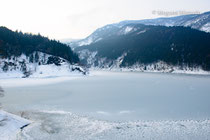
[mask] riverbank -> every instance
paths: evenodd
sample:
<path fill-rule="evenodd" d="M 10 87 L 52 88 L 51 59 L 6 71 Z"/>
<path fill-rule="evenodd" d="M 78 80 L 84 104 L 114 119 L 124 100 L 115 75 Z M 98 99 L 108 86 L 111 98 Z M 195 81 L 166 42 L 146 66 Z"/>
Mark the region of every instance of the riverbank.
<path fill-rule="evenodd" d="M 25 127 L 27 126 L 32 122 L 30 121 L 20 117 L 4 111 L 2 110 L 0 110 L 0 139 L 3 140 L 15 140 L 17 136 L 17 134 Z"/>
<path fill-rule="evenodd" d="M 152 66 L 147 66 L 145 70 L 145 67 L 133 66 L 135 67 L 129 67 L 125 68 L 127 67 L 120 68 L 116 67 L 110 68 L 102 68 L 94 67 L 90 68 L 90 71 L 102 71 L 119 72 L 137 72 L 154 73 L 165 73 L 178 74 L 182 74 L 199 75 L 210 75 L 210 71 L 206 71 L 200 68 L 188 68 L 188 67 L 181 69 L 177 67 L 169 67 L 159 68 L 161 69 L 154 68 L 154 65 L 150 65 Z"/>
<path fill-rule="evenodd" d="M 0 78 L 0 84 L 3 88 L 8 87 L 16 87 L 27 86 L 42 85 L 46 85 L 50 84 L 57 83 L 65 81 L 72 80 L 86 76 L 84 75 L 73 75 L 71 76 L 62 76 L 42 77 L 44 78 L 37 77 L 21 78 Z"/>

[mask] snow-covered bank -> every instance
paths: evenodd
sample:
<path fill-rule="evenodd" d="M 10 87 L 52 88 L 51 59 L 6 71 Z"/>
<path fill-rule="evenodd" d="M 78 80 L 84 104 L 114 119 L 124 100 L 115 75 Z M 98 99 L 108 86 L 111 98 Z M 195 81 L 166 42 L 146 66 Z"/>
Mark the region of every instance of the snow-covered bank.
<path fill-rule="evenodd" d="M 208 139 L 210 135 L 210 120 L 182 120 L 144 121 L 137 121 L 115 122 L 107 121 L 103 120 L 99 120 L 85 116 L 81 116 L 70 112 L 60 111 L 36 111 L 34 112 L 29 112 L 25 115 L 30 118 L 37 121 L 35 123 L 26 129 L 23 130 L 21 137 L 22 140 L 26 140 L 36 138 L 46 140 L 55 140 L 59 139 L 66 140 L 72 139 L 81 140 L 113 140 L 111 139 L 120 140 L 128 140 L 130 139 L 135 140 L 140 139 L 145 140 L 149 140 L 153 139 L 158 140 L 175 140 L 179 139 L 186 140 L 201 140 Z"/>
<path fill-rule="evenodd" d="M 17 136 L 17 135 L 23 128 L 31 123 L 31 121 L 24 119 L 20 117 L 6 112 L 2 110 L 0 110 L 0 139 L 3 140 L 15 140 Z"/>
<path fill-rule="evenodd" d="M 87 74 L 85 70 L 82 67 L 70 64 L 63 59 L 59 58 L 63 61 L 58 64 L 60 65 L 52 64 L 47 64 L 48 58 L 52 56 L 50 55 L 44 54 L 40 52 L 38 53 L 40 57 L 38 62 L 31 63 L 29 58 L 27 56 L 23 55 L 17 58 L 15 57 L 9 60 L 10 59 L 0 59 L 0 85 L 3 87 L 13 87 L 22 86 L 39 85 L 55 83 L 67 80 L 71 80 L 77 78 L 82 77 Z M 21 64 L 24 63 L 24 65 Z"/>
<path fill-rule="evenodd" d="M 124 72 L 143 72 L 160 73 L 167 73 L 184 74 L 201 75 L 210 75 L 210 71 L 206 71 L 204 70 L 200 67 L 190 67 L 186 66 L 182 68 L 178 66 L 172 66 L 167 64 L 163 62 L 159 62 L 157 63 L 145 65 L 136 64 L 130 67 L 122 67 L 116 66 L 100 68 L 102 67 L 92 67 L 91 66 L 90 71 L 107 71 Z"/>
<path fill-rule="evenodd" d="M 6 87 L 15 87 L 28 86 L 43 85 L 57 83 L 61 82 L 75 79 L 85 77 L 82 75 L 73 75 L 75 76 L 71 75 L 73 76 L 67 76 L 53 77 L 37 78 L 1 78 L 0 80 L 0 84 L 3 88 Z"/>
<path fill-rule="evenodd" d="M 32 78 L 42 78 L 55 77 L 68 76 L 72 77 L 73 76 L 83 75 L 84 74 L 78 71 L 72 71 L 70 70 L 69 65 L 65 64 L 61 66 L 56 66 L 53 64 L 49 65 L 44 65 L 36 66 L 36 70 L 32 73 L 31 74 L 29 77 Z M 22 71 L 16 70 L 12 70 L 7 72 L 0 71 L 0 77 L 1 79 L 16 78 L 20 78 L 24 77 L 24 75 Z"/>
<path fill-rule="evenodd" d="M 166 73 L 179 74 L 183 74 L 198 75 L 210 75 L 210 72 L 202 70 L 203 69 L 191 70 L 181 70 L 177 69 L 172 71 L 166 70 L 160 70 L 162 71 L 154 70 L 143 70 L 139 69 L 125 68 L 116 68 L 112 69 L 108 68 L 91 68 L 90 71 L 91 74 L 95 73 L 98 74 L 101 72 L 99 71 L 104 71 L 119 72 L 138 72 L 153 73 Z"/>
<path fill-rule="evenodd" d="M 140 72 L 150 72 L 169 73 L 188 74 L 208 75 L 210 75 L 210 71 L 205 71 L 202 67 L 197 65 L 193 65 L 189 66 L 189 65 L 182 63 L 184 64 L 175 65 L 169 64 L 163 61 L 159 61 L 147 64 L 137 62 L 132 65 L 128 65 L 122 66 L 123 61 L 127 53 L 123 53 L 121 56 L 116 59 L 112 60 L 105 58 L 107 57 L 102 57 L 102 58 L 97 56 L 98 52 L 97 51 L 93 52 L 90 51 L 86 49 L 79 51 L 79 56 L 82 61 L 86 62 L 87 65 L 91 71 L 101 71 L 99 70 L 106 71 L 119 71 L 117 72 L 123 71 L 127 72 L 131 71 Z"/>
<path fill-rule="evenodd" d="M 23 54 L 21 56 L 17 57 L 13 56 L 9 59 L 1 58 L 0 61 L 0 78 L 11 78 L 34 77 L 38 78 L 43 77 L 49 77 L 64 76 L 81 75 L 86 74 L 86 71 L 81 67 L 76 65 L 70 64 L 67 60 L 47 54 L 39 52 L 35 52 L 37 53 L 34 53 L 32 58 L 34 58 L 36 54 L 39 56 L 36 61 L 30 58 L 30 57 Z"/>

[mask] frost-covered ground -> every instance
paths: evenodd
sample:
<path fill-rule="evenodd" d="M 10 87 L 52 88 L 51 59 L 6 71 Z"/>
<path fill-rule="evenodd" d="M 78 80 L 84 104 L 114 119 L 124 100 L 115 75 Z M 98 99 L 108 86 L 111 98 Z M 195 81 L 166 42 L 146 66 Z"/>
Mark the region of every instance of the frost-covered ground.
<path fill-rule="evenodd" d="M 60 77 L 55 77 L 39 78 L 10 78 L 0 79 L 0 82 L 1 86 L 6 87 L 14 87 L 27 86 L 42 85 L 46 85 L 54 83 L 57 83 L 65 81 L 72 80 L 82 77 L 83 76 L 80 76 L 76 75 L 77 76 Z"/>
<path fill-rule="evenodd" d="M 0 140 L 16 140 L 18 133 L 22 132 L 21 131 L 21 128 L 23 128 L 31 123 L 31 121 L 27 120 L 12 114 L 6 112 L 2 110 L 0 110 Z"/>
<path fill-rule="evenodd" d="M 171 121 L 167 120 L 163 121 L 135 121 L 117 122 L 113 122 L 102 120 L 97 120 L 89 117 L 83 116 L 79 116 L 70 112 L 58 111 L 40 111 L 36 112 L 26 112 L 25 115 L 32 119 L 36 122 L 22 131 L 21 135 L 21 139 L 26 140 L 32 139 L 45 140 L 60 140 L 58 139 L 67 140 L 128 140 L 153 140 L 151 139 L 158 140 L 208 140 L 210 137 L 210 120 L 202 120 L 198 121 L 194 120 L 177 120 Z"/>
<path fill-rule="evenodd" d="M 82 75 L 82 73 L 77 71 L 72 71 L 69 69 L 69 65 L 65 65 L 65 64 L 61 66 L 56 66 L 53 64 L 49 65 L 44 65 L 36 66 L 36 71 L 33 72 L 30 76 L 30 78 L 41 78 L 58 77 L 64 77 Z M 24 77 L 24 75 L 22 71 L 16 70 L 10 70 L 12 71 L 4 72 L 0 71 L 0 79 L 16 78 L 20 78 Z M 33 65 L 32 63 L 31 65 Z"/>

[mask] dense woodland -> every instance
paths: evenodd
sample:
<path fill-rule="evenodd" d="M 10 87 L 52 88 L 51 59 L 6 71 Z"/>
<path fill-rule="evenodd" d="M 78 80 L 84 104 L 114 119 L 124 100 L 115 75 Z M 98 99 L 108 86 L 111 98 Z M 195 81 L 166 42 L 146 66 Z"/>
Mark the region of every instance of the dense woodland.
<path fill-rule="evenodd" d="M 72 51 L 70 47 L 55 40 L 51 40 L 38 34 L 39 35 L 34 35 L 20 32 L 16 31 L 14 32 L 5 27 L 0 27 L 0 56 L 3 58 L 9 58 L 12 56 L 20 56 L 21 54 L 25 54 L 26 56 L 30 56 L 32 53 L 37 52 L 41 52 L 46 53 L 51 55 L 60 57 L 65 59 L 71 63 L 73 64 L 79 62 L 79 59 L 77 55 Z M 35 57 L 38 57 L 36 54 Z"/>
<path fill-rule="evenodd" d="M 191 67 L 197 66 L 201 66 L 205 70 L 210 70 L 210 33 L 208 33 L 196 30 L 189 27 L 174 27 L 156 26 L 152 26 L 137 24 L 130 24 L 118 29 L 113 26 L 113 30 L 109 27 L 109 34 L 106 35 L 102 33 L 108 31 L 104 31 L 100 30 L 99 34 L 103 34 L 103 39 L 97 42 L 84 46 L 74 49 L 79 52 L 84 49 L 87 49 L 92 52 L 96 51 L 98 52 L 97 57 L 101 58 L 105 57 L 110 60 L 114 60 L 121 56 L 123 53 L 127 53 L 120 67 L 130 66 L 136 63 L 136 62 L 144 64 L 155 63 L 153 62 L 163 61 L 169 64 L 182 66 L 183 65 Z M 133 28 L 133 30 L 126 34 L 120 34 L 126 27 Z"/>

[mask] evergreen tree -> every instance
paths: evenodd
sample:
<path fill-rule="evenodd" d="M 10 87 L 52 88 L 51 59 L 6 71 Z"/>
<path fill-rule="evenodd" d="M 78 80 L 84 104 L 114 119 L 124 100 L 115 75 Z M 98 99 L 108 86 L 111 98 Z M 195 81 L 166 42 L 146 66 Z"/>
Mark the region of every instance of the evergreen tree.
<path fill-rule="evenodd" d="M 35 54 L 35 62 L 38 63 L 39 61 L 39 56 L 37 51 Z"/>
<path fill-rule="evenodd" d="M 33 56 L 29 56 L 35 52 L 41 52 L 60 57 L 65 59 L 71 63 L 78 63 L 79 59 L 77 55 L 72 51 L 70 47 L 55 40 L 51 40 L 47 38 L 40 35 L 41 34 L 35 35 L 29 34 L 25 34 L 20 31 L 21 32 L 16 31 L 14 32 L 10 30 L 5 27 L 0 27 L 0 56 L 4 58 L 8 58 L 12 56 L 19 56 L 22 54 L 24 54 L 31 57 L 31 61 L 32 63 Z M 36 54 L 34 60 L 37 62 L 38 58 Z"/>

